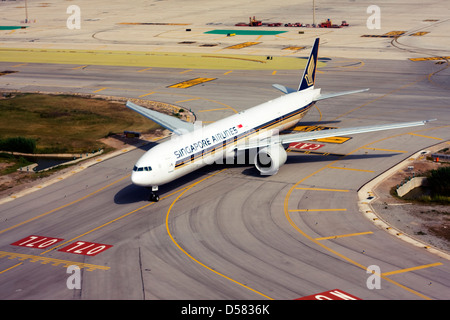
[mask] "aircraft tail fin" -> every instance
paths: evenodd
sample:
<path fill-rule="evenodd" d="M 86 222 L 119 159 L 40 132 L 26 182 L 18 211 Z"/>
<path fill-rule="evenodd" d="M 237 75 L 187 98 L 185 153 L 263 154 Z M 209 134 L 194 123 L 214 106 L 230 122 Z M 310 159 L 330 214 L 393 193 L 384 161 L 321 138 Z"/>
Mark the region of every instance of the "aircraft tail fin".
<path fill-rule="evenodd" d="M 316 72 L 317 60 L 318 58 L 319 38 L 316 38 L 312 49 L 306 66 L 299 86 L 298 91 L 301 91 L 312 87 L 313 89 L 314 85 Z"/>

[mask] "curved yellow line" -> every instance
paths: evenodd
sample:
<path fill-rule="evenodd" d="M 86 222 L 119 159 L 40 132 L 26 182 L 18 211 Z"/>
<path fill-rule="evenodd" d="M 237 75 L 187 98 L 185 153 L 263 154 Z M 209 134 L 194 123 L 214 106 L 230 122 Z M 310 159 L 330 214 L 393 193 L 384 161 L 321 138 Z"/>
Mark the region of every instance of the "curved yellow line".
<path fill-rule="evenodd" d="M 297 226 L 290 216 L 288 207 L 289 199 L 292 193 L 298 186 L 300 184 L 311 177 L 322 171 L 331 165 L 343 159 L 338 159 L 312 173 L 299 181 L 291 187 L 286 196 L 284 202 L 284 210 L 285 216 L 291 226 L 299 233 L 312 242 L 326 250 L 331 253 L 356 266 L 367 271 L 367 267 L 349 258 L 325 245 L 316 239 L 312 237 L 307 234 Z M 385 280 L 405 290 L 422 298 L 427 300 L 431 300 L 430 298 L 389 278 L 382 274 L 381 273 L 380 277 Z M 408 134 L 410 133 L 402 133 L 393 136 L 384 138 L 367 144 L 356 149 L 347 154 L 346 156 L 353 154 L 359 150 L 376 143 L 393 138 L 404 135 Z M 442 126 L 440 127 L 430 128 L 417 131 L 418 132 L 431 130 L 447 126 Z"/>
<path fill-rule="evenodd" d="M 243 287 L 264 297 L 268 299 L 273 300 L 273 299 L 262 293 L 243 284 L 217 271 L 209 267 L 192 256 L 178 244 L 171 234 L 168 222 L 169 222 L 169 216 L 172 209 L 175 204 L 184 193 L 189 190 L 196 185 L 215 175 L 216 175 L 226 170 L 227 169 L 222 170 L 217 172 L 191 185 L 178 195 L 176 199 L 172 202 L 167 212 L 166 219 L 166 229 L 168 234 L 172 241 L 180 251 L 181 251 L 192 260 L 203 267 L 216 274 L 230 281 Z"/>

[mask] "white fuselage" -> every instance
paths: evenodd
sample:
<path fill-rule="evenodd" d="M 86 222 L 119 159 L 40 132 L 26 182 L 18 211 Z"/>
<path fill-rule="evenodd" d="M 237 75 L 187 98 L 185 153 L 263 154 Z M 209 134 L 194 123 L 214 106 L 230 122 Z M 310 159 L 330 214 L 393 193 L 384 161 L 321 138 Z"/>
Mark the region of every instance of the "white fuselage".
<path fill-rule="evenodd" d="M 235 156 L 236 145 L 257 139 L 266 138 L 295 125 L 314 104 L 313 100 L 320 95 L 320 89 L 311 88 L 306 90 L 290 93 L 246 110 L 203 127 L 200 126 L 193 131 L 180 135 L 172 135 L 171 139 L 157 145 L 145 153 L 137 162 L 133 170 L 131 179 L 134 184 L 147 187 L 155 187 L 170 182 L 206 165 L 211 164 L 221 159 Z"/>

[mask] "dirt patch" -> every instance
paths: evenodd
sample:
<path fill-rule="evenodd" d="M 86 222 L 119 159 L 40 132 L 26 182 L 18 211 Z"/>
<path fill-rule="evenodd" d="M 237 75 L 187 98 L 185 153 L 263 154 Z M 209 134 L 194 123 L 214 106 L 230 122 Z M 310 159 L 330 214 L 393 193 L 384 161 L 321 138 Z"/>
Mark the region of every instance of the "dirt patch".
<path fill-rule="evenodd" d="M 424 156 L 411 160 L 406 167 L 398 171 L 386 179 L 376 187 L 374 191 L 378 198 L 371 204 L 376 213 L 385 221 L 390 225 L 404 233 L 420 241 L 440 249 L 450 252 L 450 206 L 446 205 L 426 204 L 409 202 L 392 196 L 391 190 L 407 178 L 412 176 L 413 172 L 416 176 L 431 170 L 435 169 L 447 164 L 438 163 L 428 160 Z"/>

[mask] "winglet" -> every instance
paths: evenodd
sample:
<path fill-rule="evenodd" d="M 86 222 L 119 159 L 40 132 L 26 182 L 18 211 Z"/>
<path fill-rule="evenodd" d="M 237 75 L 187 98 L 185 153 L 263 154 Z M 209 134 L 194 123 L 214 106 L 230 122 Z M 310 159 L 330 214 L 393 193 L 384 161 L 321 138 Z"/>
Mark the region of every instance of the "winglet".
<path fill-rule="evenodd" d="M 316 38 L 312 49 L 306 66 L 299 86 L 298 91 L 301 91 L 309 88 L 314 87 L 315 78 L 318 55 L 319 42 L 320 38 Z"/>

